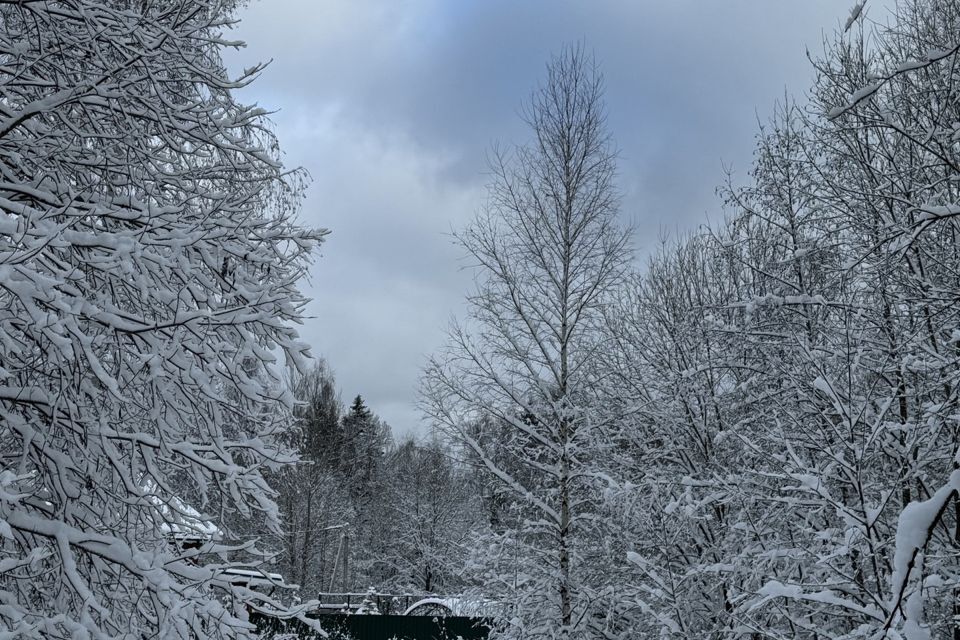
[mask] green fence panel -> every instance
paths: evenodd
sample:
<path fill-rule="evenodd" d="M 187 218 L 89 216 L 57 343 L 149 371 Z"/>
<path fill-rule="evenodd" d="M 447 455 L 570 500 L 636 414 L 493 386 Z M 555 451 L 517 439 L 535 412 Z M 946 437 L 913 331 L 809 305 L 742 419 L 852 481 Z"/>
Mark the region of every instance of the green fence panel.
<path fill-rule="evenodd" d="M 313 618 L 320 623 L 332 640 L 482 640 L 488 638 L 490 622 L 481 618 L 379 615 L 328 614 Z M 253 615 L 251 621 L 256 624 L 265 640 L 280 636 L 293 637 L 299 640 L 313 640 L 323 637 L 298 620 L 281 620 Z"/>

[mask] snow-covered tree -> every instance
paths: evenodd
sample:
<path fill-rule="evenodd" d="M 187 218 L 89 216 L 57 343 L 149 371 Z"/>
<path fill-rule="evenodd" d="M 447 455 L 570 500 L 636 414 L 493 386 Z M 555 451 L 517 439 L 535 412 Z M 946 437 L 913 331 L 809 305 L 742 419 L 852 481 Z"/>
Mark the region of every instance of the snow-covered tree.
<path fill-rule="evenodd" d="M 727 435 L 743 416 L 744 391 L 740 386 L 749 374 L 731 360 L 731 305 L 736 299 L 735 269 L 718 253 L 719 246 L 709 235 L 699 234 L 665 246 L 648 262 L 644 276 L 633 280 L 610 309 L 608 323 L 613 340 L 603 359 L 608 372 L 602 387 L 608 402 L 619 407 L 620 425 L 614 464 L 622 489 L 616 493 L 613 531 L 624 540 L 633 575 L 620 574 L 619 579 L 634 608 L 626 614 L 634 628 L 647 633 L 707 637 L 733 627 L 729 611 L 741 588 L 729 555 L 737 550 L 727 536 L 738 506 L 730 500 L 726 478 L 744 458 L 740 446 Z"/>
<path fill-rule="evenodd" d="M 299 455 L 298 464 L 287 466 L 267 478 L 279 494 L 277 499 L 283 524 L 283 538 L 273 542 L 278 555 L 279 568 L 286 581 L 298 585 L 302 596 L 312 597 L 319 592 L 331 589 L 331 580 L 343 580 L 340 547 L 346 524 L 353 520 L 353 509 L 347 485 L 340 473 L 340 456 L 343 440 L 341 426 L 342 407 L 333 372 L 324 360 L 318 359 L 306 375 L 294 377 L 289 383 L 299 403 L 295 411 L 297 423 L 290 435 L 291 443 Z M 338 582 L 337 588 L 346 588 Z"/>
<path fill-rule="evenodd" d="M 960 567 L 957 562 L 960 545 L 960 502 L 954 476 L 960 451 L 957 386 L 960 381 L 960 361 L 956 347 L 958 321 L 956 300 L 960 294 L 960 256 L 957 251 L 960 171 L 956 133 L 960 115 L 956 83 L 960 44 L 960 2 L 901 1 L 891 25 L 874 36 L 876 45 L 844 48 L 826 59 L 817 97 L 830 108 L 827 129 L 837 169 L 827 182 L 834 192 L 844 193 L 842 213 L 849 226 L 865 240 L 855 258 L 874 285 L 874 323 L 878 326 L 877 357 L 872 369 L 890 404 L 882 418 L 887 431 L 884 457 L 891 458 L 883 510 L 874 517 L 887 542 L 883 559 L 885 595 L 878 626 L 890 637 L 923 638 L 960 634 Z"/>
<path fill-rule="evenodd" d="M 456 462 L 452 451 L 436 438 L 420 443 L 408 437 L 392 451 L 386 461 L 387 485 L 384 497 L 386 517 L 390 523 L 379 560 L 391 568 L 390 588 L 408 591 L 443 594 L 460 593 L 469 583 L 471 575 L 464 575 L 464 561 L 474 533 L 482 529 L 479 500 L 467 469 Z"/>
<path fill-rule="evenodd" d="M 511 154 L 496 153 L 488 205 L 457 238 L 478 266 L 478 290 L 468 299 L 470 310 L 467 322 L 453 326 L 449 347 L 432 361 L 423 378 L 424 411 L 478 457 L 488 472 L 524 509 L 511 536 L 520 545 L 518 590 L 514 595 L 525 638 L 584 638 L 601 632 L 607 596 L 602 557 L 593 545 L 603 474 L 601 455 L 607 420 L 590 384 L 602 334 L 602 310 L 606 299 L 623 277 L 629 258 L 626 233 L 617 223 L 614 150 L 605 126 L 601 75 L 582 47 L 571 47 L 549 62 L 546 81 L 535 92 L 525 114 L 534 139 Z M 477 425 L 498 424 L 506 427 L 496 447 L 511 460 L 508 465 L 489 455 L 476 433 Z"/>
<path fill-rule="evenodd" d="M 960 290 L 958 247 L 957 74 L 960 3 L 903 0 L 889 24 L 868 29 L 860 2 L 846 30 L 827 41 L 808 106 L 783 105 L 759 137 L 754 166 L 745 188 L 727 190 L 730 218 L 711 234 L 694 236 L 654 262 L 623 297 L 610 322 L 617 346 L 606 359 L 613 373 L 605 391 L 624 407 L 622 476 L 629 481 L 619 498 L 639 515 L 622 520 L 632 536 L 637 624 L 668 637 L 753 638 L 906 638 L 957 637 L 960 596 L 958 573 L 958 404 L 957 301 Z"/>
<path fill-rule="evenodd" d="M 259 514 L 274 528 L 278 511 L 261 472 L 291 459 L 277 440 L 289 423 L 293 402 L 273 374 L 277 354 L 302 369 L 305 349 L 292 325 L 300 321 L 303 299 L 295 286 L 323 232 L 302 229 L 294 218 L 304 178 L 282 168 L 277 144 L 260 109 L 237 103 L 232 92 L 255 79 L 258 67 L 231 79 L 220 59 L 238 2 L 223 0 L 131 2 L 124 0 L 66 0 L 0 4 L 0 463 L 0 630 L 25 638 L 134 637 L 235 637 L 250 634 L 245 607 L 272 608 L 267 598 L 228 583 L 225 561 L 198 563 L 199 557 L 222 546 L 213 542 L 188 551 L 171 546 L 168 532 L 194 529 L 210 519 L 229 540 L 228 516 Z"/>

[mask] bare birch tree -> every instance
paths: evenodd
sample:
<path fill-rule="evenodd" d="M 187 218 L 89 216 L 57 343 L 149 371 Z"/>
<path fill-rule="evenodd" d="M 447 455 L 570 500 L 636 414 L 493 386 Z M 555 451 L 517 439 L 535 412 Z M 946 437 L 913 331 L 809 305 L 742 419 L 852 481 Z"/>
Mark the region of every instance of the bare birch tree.
<path fill-rule="evenodd" d="M 618 196 L 615 184 L 615 152 L 605 124 L 602 77 L 591 57 L 580 47 L 569 47 L 549 62 L 546 81 L 535 92 L 524 114 L 534 136 L 530 144 L 494 154 L 489 201 L 472 225 L 456 237 L 478 268 L 478 289 L 469 299 L 469 320 L 452 328 L 449 347 L 431 361 L 423 381 L 423 408 L 435 423 L 456 436 L 482 462 L 486 472 L 508 489 L 525 510 L 512 534 L 522 546 L 516 600 L 525 638 L 585 637 L 600 624 L 604 585 L 589 571 L 598 567 L 595 549 L 588 548 L 601 476 L 596 456 L 605 422 L 591 389 L 592 364 L 601 340 L 602 306 L 625 272 L 629 261 L 628 233 L 617 224 Z M 490 456 L 475 432 L 484 419 L 508 426 L 499 457 Z M 504 452 L 511 464 L 501 464 Z"/>

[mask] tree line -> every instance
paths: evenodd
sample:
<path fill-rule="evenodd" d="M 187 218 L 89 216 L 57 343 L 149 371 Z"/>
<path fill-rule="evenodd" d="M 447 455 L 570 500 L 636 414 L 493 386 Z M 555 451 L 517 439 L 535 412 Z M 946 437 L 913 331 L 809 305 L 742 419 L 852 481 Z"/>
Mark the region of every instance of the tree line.
<path fill-rule="evenodd" d="M 362 593 L 371 587 L 382 593 L 459 593 L 475 585 L 462 569 L 469 550 L 469 534 L 481 527 L 483 518 L 474 478 L 468 467 L 456 460 L 452 449 L 438 438 L 406 436 L 396 441 L 389 427 L 357 395 L 347 408 L 342 404 L 332 369 L 320 359 L 308 373 L 292 381 L 293 392 L 299 401 L 291 444 L 299 451 L 299 463 L 270 476 L 284 525 L 283 534 L 270 540 L 278 567 L 286 581 L 300 586 L 300 598 L 313 599 L 320 593 Z"/>

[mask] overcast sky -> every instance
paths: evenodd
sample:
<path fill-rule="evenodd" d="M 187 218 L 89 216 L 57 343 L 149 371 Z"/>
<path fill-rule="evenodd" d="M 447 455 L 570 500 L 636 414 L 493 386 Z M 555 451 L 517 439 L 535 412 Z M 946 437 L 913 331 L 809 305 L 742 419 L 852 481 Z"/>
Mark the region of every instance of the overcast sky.
<path fill-rule="evenodd" d="M 621 153 L 619 169 L 623 219 L 636 225 L 639 254 L 655 249 L 662 233 L 690 229 L 721 214 L 715 192 L 728 165 L 741 178 L 748 171 L 757 123 L 787 91 L 801 96 L 813 77 L 804 51 L 820 52 L 824 35 L 844 22 L 854 0 L 262 0 L 249 6 L 235 35 L 249 44 L 227 60 L 237 69 L 265 59 L 273 61 L 260 80 L 240 94 L 241 99 L 278 111 L 273 117 L 289 165 L 307 167 L 313 178 L 303 209 L 303 222 L 332 230 L 305 288 L 312 301 L 303 337 L 334 369 L 346 402 L 358 393 L 399 433 L 425 430 L 415 406 L 417 380 L 426 357 L 442 343 L 451 316 L 462 314 L 472 277 L 461 269 L 463 254 L 450 242 L 450 230 L 461 228 L 480 207 L 486 181 L 485 155 L 493 142 L 522 142 L 527 135 L 517 110 L 541 77 L 550 54 L 579 39 L 596 54 L 606 78 L 609 125 Z M 870 17 L 883 19 L 879 3 Z"/>

